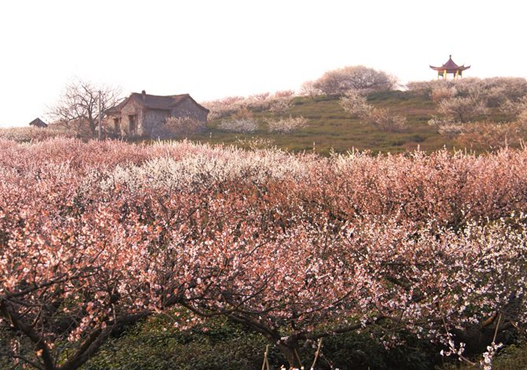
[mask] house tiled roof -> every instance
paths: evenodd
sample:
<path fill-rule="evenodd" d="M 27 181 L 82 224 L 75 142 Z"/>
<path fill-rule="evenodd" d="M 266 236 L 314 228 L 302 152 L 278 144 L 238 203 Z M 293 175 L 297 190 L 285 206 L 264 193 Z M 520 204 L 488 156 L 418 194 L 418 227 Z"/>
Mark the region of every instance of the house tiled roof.
<path fill-rule="evenodd" d="M 43 121 L 39 118 L 37 118 L 35 119 L 28 124 L 31 126 L 39 127 L 44 128 L 49 126 Z"/>
<path fill-rule="evenodd" d="M 132 100 L 136 102 L 142 106 L 148 109 L 165 110 L 171 110 L 177 106 L 177 105 L 186 100 L 189 99 L 196 104 L 199 108 L 204 110 L 208 112 L 208 110 L 199 104 L 188 94 L 173 95 L 167 96 L 162 96 L 146 94 L 144 90 L 142 93 L 133 93 L 127 98 L 122 102 L 116 106 L 105 111 L 110 114 L 113 113 L 118 113 L 126 104 Z"/>
<path fill-rule="evenodd" d="M 154 109 L 169 110 L 175 107 L 179 103 L 185 99 L 190 97 L 190 95 L 186 94 L 167 96 L 162 96 L 152 95 L 140 93 L 132 93 L 130 97 L 140 104 L 147 108 Z"/>

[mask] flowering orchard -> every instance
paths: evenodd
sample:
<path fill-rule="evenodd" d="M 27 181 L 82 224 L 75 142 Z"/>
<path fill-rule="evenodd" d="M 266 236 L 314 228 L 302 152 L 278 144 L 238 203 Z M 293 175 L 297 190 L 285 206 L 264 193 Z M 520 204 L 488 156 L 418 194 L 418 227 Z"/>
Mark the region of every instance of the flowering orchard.
<path fill-rule="evenodd" d="M 32 366 L 39 369 L 77 369 L 93 356 L 109 336 L 136 321 L 174 307 L 184 307 L 203 319 L 220 314 L 259 333 L 279 348 L 293 368 L 303 366 L 297 349 L 307 341 L 374 326 L 386 330 L 382 339 L 388 346 L 402 330 L 444 343 L 445 351 L 463 357 L 463 349 L 471 346 L 471 332 L 488 339 L 485 361 L 489 361 L 505 329 L 524 333 L 527 322 L 526 292 L 527 250 L 526 219 L 522 212 L 527 208 L 527 151 L 504 150 L 484 157 L 443 151 L 428 155 L 419 152 L 398 156 L 347 155 L 324 158 L 313 155 L 292 155 L 274 150 L 250 151 L 180 142 L 140 146 L 117 142 L 82 142 L 71 139 L 59 139 L 32 144 L 0 143 L 0 354 L 14 366 Z"/>

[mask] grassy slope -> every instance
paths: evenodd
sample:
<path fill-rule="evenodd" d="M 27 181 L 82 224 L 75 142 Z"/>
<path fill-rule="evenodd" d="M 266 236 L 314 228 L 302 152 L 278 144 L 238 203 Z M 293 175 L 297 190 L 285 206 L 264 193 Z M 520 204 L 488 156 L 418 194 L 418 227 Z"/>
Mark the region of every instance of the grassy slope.
<path fill-rule="evenodd" d="M 432 151 L 445 147 L 451 148 L 455 146 L 455 142 L 439 135 L 435 129 L 426 123 L 435 112 L 435 106 L 429 98 L 412 92 L 391 91 L 369 95 L 368 101 L 376 107 L 388 109 L 393 112 L 407 117 L 409 129 L 405 132 L 399 133 L 383 132 L 369 124 L 358 119 L 352 119 L 340 106 L 337 98 L 318 97 L 315 101 L 309 98 L 295 98 L 293 107 L 287 113 L 275 118 L 287 116 L 303 116 L 308 119 L 308 126 L 299 131 L 288 134 L 268 133 L 262 119 L 273 116 L 268 112 L 254 112 L 254 117 L 260 121 L 260 130 L 252 134 L 238 134 L 226 132 L 216 129 L 220 121 L 210 122 L 210 132 L 192 139 L 213 143 L 237 144 L 239 140 L 254 137 L 271 139 L 277 147 L 293 151 L 310 151 L 314 148 L 318 153 L 326 154 L 333 150 L 337 152 L 345 152 L 353 149 L 395 153 L 415 150 L 418 146 L 424 151 Z"/>

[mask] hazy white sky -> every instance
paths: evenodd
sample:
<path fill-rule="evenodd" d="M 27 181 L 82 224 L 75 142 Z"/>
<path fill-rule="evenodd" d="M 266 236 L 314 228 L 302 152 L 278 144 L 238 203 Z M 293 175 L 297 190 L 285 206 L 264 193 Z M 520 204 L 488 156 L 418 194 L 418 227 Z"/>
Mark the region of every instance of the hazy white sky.
<path fill-rule="evenodd" d="M 142 90 L 159 95 L 189 93 L 198 101 L 230 96 L 299 88 L 303 82 L 320 77 L 325 71 L 349 65 L 363 65 L 383 70 L 398 77 L 402 82 L 434 79 L 435 75 L 428 65 L 442 65 L 452 53 L 455 63 L 473 66 L 464 75 L 478 77 L 506 76 L 527 77 L 527 3 L 522 0 L 442 0 L 438 1 L 418 0 L 268 0 L 264 1 L 242 0 L 142 0 L 85 0 L 1 0 L 0 5 L 0 126 L 24 126 L 38 116 L 44 117 L 48 107 L 54 104 L 64 86 L 75 78 L 122 88 L 124 95 Z"/>

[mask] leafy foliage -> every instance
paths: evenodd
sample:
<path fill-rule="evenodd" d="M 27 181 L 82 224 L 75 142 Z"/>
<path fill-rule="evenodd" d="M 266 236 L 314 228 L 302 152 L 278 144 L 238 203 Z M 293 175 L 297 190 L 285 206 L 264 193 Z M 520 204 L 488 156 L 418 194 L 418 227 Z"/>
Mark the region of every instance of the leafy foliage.
<path fill-rule="evenodd" d="M 261 369 L 266 342 L 261 336 L 247 331 L 242 327 L 224 320 L 212 319 L 207 321 L 207 325 L 198 325 L 185 331 L 173 326 L 178 319 L 170 315 L 159 315 L 124 333 L 121 337 L 110 340 L 97 356 L 85 365 L 84 370 L 97 370 L 126 368 L 146 370 L 183 369 L 202 370 L 215 369 L 230 369 L 257 370 Z M 332 368 L 368 370 L 431 370 L 441 361 L 438 347 L 408 335 L 401 335 L 402 343 L 388 349 L 375 338 L 380 335 L 373 330 L 360 333 L 350 333 L 324 339 L 316 368 L 327 370 Z M 267 357 L 272 369 L 278 369 L 287 361 L 272 346 Z M 302 358 L 312 359 L 315 353 L 314 342 L 298 350 Z"/>
<path fill-rule="evenodd" d="M 118 339 L 113 339 L 103 348 L 99 354 L 83 368 L 86 370 L 123 369 L 159 370 L 184 369 L 193 370 L 260 369 L 263 356 L 262 350 L 266 345 L 265 339 L 255 334 L 246 333 L 239 327 L 235 325 L 230 325 L 223 320 L 211 320 L 205 325 L 198 325 L 187 330 L 182 330 L 173 326 L 180 318 L 173 317 L 169 314 L 155 317 L 127 332 Z M 274 351 L 270 360 L 277 365 L 285 361 Z"/>

